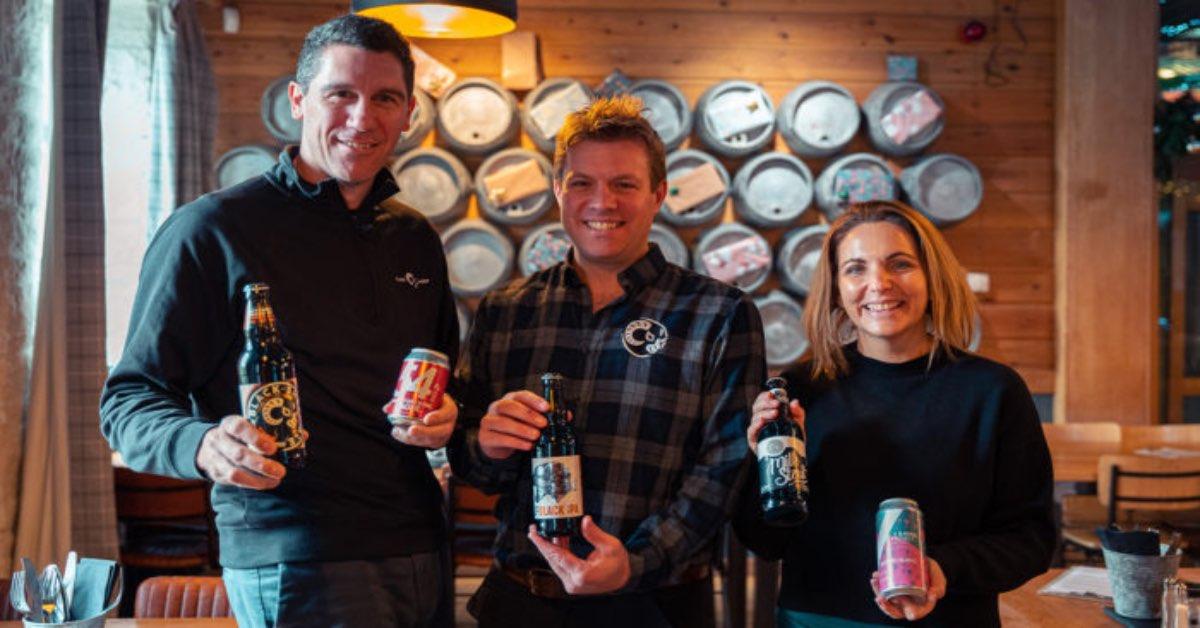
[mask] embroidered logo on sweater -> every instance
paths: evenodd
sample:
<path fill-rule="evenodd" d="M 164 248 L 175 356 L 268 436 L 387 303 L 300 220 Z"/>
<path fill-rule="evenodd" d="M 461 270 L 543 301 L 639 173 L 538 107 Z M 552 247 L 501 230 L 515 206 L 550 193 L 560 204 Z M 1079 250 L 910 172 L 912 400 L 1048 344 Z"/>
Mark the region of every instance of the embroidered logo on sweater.
<path fill-rule="evenodd" d="M 402 275 L 395 275 L 394 280 L 398 283 L 407 284 L 414 288 L 419 288 L 429 283 L 431 279 L 420 277 L 418 277 L 411 272 L 407 272 Z"/>
<path fill-rule="evenodd" d="M 659 322 L 652 319 L 642 318 L 629 323 L 622 334 L 622 340 L 625 348 L 631 355 L 641 358 L 649 357 L 662 351 L 668 339 L 668 332 L 665 326 Z"/>

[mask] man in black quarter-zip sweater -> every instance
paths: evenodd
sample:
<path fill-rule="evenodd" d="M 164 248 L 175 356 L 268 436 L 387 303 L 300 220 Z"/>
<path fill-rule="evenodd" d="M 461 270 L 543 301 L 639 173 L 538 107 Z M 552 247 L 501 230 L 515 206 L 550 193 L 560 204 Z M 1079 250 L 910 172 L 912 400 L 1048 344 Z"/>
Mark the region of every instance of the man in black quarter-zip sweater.
<path fill-rule="evenodd" d="M 239 625 L 448 625 L 442 498 L 424 452 L 447 443 L 458 415 L 452 399 L 420 421 L 393 429 L 381 409 L 390 398 L 403 357 L 416 345 L 457 355 L 457 320 L 439 237 L 415 211 L 384 202 L 398 190 L 385 165 L 412 109 L 413 61 L 407 44 L 388 23 L 345 15 L 313 29 L 306 39 L 289 92 L 294 116 L 302 121 L 302 143 L 283 152 L 277 165 L 262 176 L 203 197 L 176 210 L 156 234 L 146 254 L 123 356 L 111 373 L 102 396 L 101 428 L 132 469 L 183 478 L 210 478 L 226 585 Z M 236 363 L 242 347 L 243 286 L 251 282 L 269 283 L 282 341 L 294 355 L 309 454 L 305 469 L 288 469 L 269 457 L 277 445 L 240 415 Z"/>

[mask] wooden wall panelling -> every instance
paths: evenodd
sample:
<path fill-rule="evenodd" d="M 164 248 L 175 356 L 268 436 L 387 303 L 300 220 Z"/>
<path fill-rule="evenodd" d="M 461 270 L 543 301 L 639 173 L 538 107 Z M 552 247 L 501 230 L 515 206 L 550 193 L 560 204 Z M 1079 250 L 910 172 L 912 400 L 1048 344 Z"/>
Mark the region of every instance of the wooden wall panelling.
<path fill-rule="evenodd" d="M 986 189 L 980 211 L 944 232 L 968 269 L 991 275 L 991 291 L 981 295 L 984 330 L 982 353 L 1015 366 L 1035 393 L 1054 391 L 1054 88 L 1057 17 L 1053 0 L 1026 0 L 1018 4 L 1021 27 L 1029 41 L 1022 52 L 1000 54 L 1007 85 L 985 86 L 983 65 L 996 38 L 1010 46 L 1017 42 L 1009 18 L 1014 2 L 986 0 L 805 0 L 521 0 L 519 28 L 538 33 L 545 76 L 571 76 L 595 85 L 616 66 L 634 78 L 663 78 L 675 84 L 694 103 L 702 91 L 721 79 L 744 78 L 761 83 L 776 104 L 800 82 L 819 78 L 844 84 L 860 102 L 884 79 L 887 53 L 917 54 L 922 79 L 940 94 L 947 106 L 946 129 L 928 152 L 955 152 L 973 161 L 981 169 Z M 217 153 L 247 142 L 274 144 L 259 120 L 261 92 L 272 79 L 292 72 L 302 38 L 311 26 L 346 11 L 347 1 L 238 0 L 243 26 L 238 34 L 222 33 L 218 8 L 202 5 L 200 10 L 217 80 L 220 102 Z M 415 42 L 463 76 L 499 77 L 499 38 L 469 41 L 419 40 Z M 989 21 L 990 37 L 976 46 L 960 42 L 957 30 L 968 17 Z M 872 151 L 862 131 L 847 151 Z M 694 243 L 701 229 L 682 230 L 683 239 Z M 816 175 L 828 160 L 805 160 Z M 786 230 L 763 230 L 774 245 Z M 802 219 L 806 223 L 818 221 L 815 208 Z M 892 160 L 897 171 L 913 160 Z M 732 208 L 727 207 L 724 220 L 733 220 Z M 778 137 L 774 149 L 788 150 Z"/>

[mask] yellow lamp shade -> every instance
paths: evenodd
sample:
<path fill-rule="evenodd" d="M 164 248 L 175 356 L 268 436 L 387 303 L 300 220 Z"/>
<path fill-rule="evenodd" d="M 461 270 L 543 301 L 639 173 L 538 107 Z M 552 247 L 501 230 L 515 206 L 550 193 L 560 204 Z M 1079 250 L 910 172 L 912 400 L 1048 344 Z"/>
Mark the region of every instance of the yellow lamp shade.
<path fill-rule="evenodd" d="M 352 0 L 352 11 L 360 15 L 378 19 L 391 23 L 403 36 L 421 38 L 473 38 L 495 36 L 512 31 L 516 24 L 516 0 L 448 0 L 439 2 L 380 0 Z"/>

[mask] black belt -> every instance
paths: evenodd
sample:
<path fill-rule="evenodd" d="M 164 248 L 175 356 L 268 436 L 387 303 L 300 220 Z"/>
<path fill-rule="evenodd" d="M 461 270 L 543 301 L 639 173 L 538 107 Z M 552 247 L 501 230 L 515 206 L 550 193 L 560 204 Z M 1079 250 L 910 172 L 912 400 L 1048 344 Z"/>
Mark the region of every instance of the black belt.
<path fill-rule="evenodd" d="M 502 565 L 497 567 L 505 576 L 519 584 L 535 596 L 552 599 L 564 599 L 572 596 L 565 589 L 560 579 L 552 570 L 545 568 L 518 569 Z M 704 564 L 696 564 L 685 569 L 680 578 L 680 584 L 696 581 L 710 576 L 709 566 Z"/>

